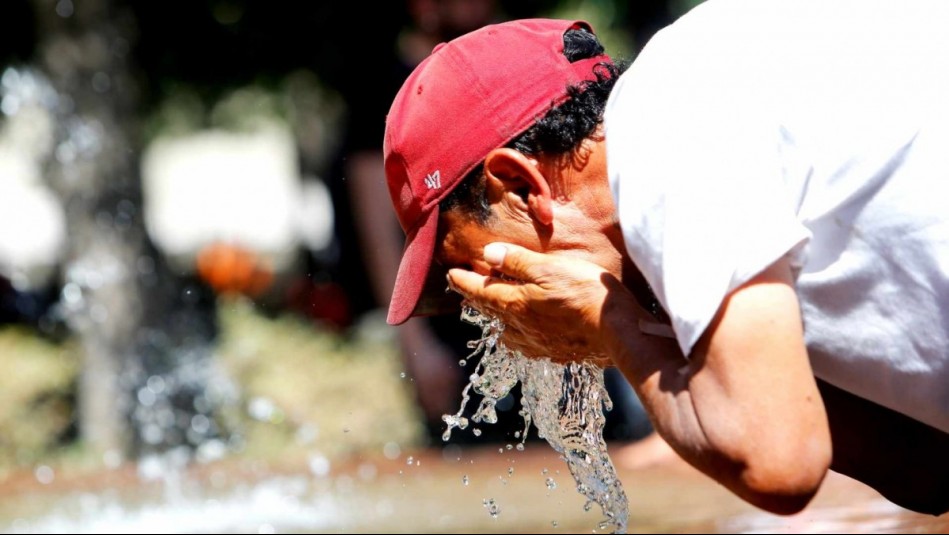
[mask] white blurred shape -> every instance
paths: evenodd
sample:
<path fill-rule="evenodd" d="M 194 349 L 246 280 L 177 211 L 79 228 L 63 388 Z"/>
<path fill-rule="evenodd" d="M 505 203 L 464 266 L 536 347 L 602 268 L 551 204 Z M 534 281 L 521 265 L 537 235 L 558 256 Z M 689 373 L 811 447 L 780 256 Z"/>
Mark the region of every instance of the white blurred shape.
<path fill-rule="evenodd" d="M 39 165 L 28 151 L 17 150 L 5 141 L 6 136 L 0 136 L 0 273 L 12 279 L 25 280 L 27 287 L 38 288 L 47 283 L 63 253 L 66 229 L 65 216 L 57 197 L 41 182 Z"/>
<path fill-rule="evenodd" d="M 304 245 L 311 251 L 322 251 L 330 245 L 333 237 L 334 223 L 334 211 L 329 190 L 322 180 L 314 177 L 309 177 L 303 181 L 300 201 L 297 206 L 296 219 L 299 235 Z"/>
<path fill-rule="evenodd" d="M 253 251 L 270 261 L 276 271 L 287 268 L 301 240 L 299 233 L 299 206 L 304 194 L 298 164 L 298 155 L 292 133 L 285 126 L 270 124 L 249 132 L 209 130 L 186 136 L 158 139 L 145 150 L 142 167 L 145 221 L 147 230 L 160 249 L 185 267 L 193 267 L 196 254 L 204 247 L 216 242 L 236 243 Z"/>

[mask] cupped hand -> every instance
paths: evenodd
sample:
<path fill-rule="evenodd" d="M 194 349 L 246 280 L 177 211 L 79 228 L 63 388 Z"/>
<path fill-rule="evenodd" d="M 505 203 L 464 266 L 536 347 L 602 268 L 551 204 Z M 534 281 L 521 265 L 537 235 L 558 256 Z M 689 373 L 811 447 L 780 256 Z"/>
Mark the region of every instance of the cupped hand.
<path fill-rule="evenodd" d="M 490 277 L 458 268 L 449 270 L 448 279 L 451 288 L 463 295 L 468 304 L 484 314 L 498 318 L 506 325 L 501 339 L 507 346 L 521 351 L 525 356 L 537 358 L 549 357 L 555 361 L 593 361 L 603 366 L 611 364 L 601 333 L 601 322 L 604 306 L 611 291 L 627 292 L 618 279 L 598 265 L 573 257 L 535 252 L 512 244 L 492 243 L 484 248 L 484 259 L 495 271 Z"/>

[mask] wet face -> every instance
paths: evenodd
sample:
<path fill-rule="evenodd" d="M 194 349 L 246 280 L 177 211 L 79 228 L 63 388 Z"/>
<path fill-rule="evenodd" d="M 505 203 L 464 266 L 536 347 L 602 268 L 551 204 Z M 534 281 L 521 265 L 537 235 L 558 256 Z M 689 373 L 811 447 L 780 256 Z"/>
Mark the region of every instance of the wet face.
<path fill-rule="evenodd" d="M 435 260 L 446 268 L 453 268 L 458 267 L 470 270 L 483 274 L 489 274 L 491 270 L 482 258 L 484 246 L 493 241 L 509 241 L 509 238 L 501 237 L 494 228 L 496 222 L 493 217 L 488 223 L 481 223 L 474 218 L 464 213 L 458 207 L 445 213 L 440 214 L 438 234 L 435 252 Z"/>

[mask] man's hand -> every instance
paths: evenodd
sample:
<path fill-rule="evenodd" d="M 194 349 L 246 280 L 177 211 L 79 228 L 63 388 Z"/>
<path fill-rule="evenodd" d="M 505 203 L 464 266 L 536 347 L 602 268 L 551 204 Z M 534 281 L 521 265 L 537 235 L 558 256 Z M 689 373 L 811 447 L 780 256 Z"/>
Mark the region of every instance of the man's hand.
<path fill-rule="evenodd" d="M 608 296 L 616 291 L 629 294 L 629 303 L 635 301 L 620 281 L 600 266 L 575 258 L 539 253 L 511 244 L 492 243 L 485 247 L 485 260 L 496 272 L 490 276 L 455 268 L 449 271 L 448 279 L 450 287 L 464 296 L 468 304 L 483 313 L 500 319 L 506 325 L 502 339 L 506 345 L 531 357 L 549 357 L 555 361 L 593 360 L 602 366 L 611 364 L 601 333 L 601 318 Z"/>

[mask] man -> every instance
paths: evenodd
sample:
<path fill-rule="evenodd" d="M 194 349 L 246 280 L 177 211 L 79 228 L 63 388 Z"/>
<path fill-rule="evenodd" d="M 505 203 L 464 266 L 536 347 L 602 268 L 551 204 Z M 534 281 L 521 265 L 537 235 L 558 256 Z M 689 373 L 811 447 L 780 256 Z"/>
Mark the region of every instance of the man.
<path fill-rule="evenodd" d="M 505 321 L 504 342 L 530 355 L 569 359 L 594 358 L 619 368 L 640 395 L 659 433 L 683 458 L 752 504 L 782 515 L 799 511 L 815 495 L 829 467 L 864 482 L 905 508 L 936 514 L 949 510 L 949 203 L 937 193 L 949 169 L 949 84 L 943 75 L 949 65 L 949 7 L 934 1 L 709 0 L 657 34 L 622 76 L 582 22 L 528 20 L 486 27 L 437 48 L 407 79 L 388 114 L 384 153 L 387 181 L 407 242 L 390 305 L 390 324 L 433 309 L 431 282 L 447 267 L 449 285 L 475 307 Z"/>

